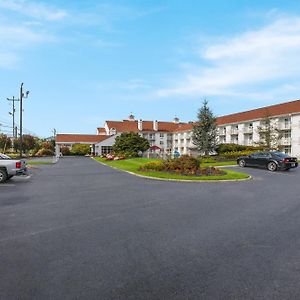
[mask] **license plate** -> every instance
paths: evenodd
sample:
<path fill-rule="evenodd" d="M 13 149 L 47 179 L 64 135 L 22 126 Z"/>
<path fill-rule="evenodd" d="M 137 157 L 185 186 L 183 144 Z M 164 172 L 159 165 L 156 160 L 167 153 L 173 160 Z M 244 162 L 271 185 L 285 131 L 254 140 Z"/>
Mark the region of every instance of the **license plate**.
<path fill-rule="evenodd" d="M 295 163 L 291 163 L 291 167 L 295 167 Z"/>

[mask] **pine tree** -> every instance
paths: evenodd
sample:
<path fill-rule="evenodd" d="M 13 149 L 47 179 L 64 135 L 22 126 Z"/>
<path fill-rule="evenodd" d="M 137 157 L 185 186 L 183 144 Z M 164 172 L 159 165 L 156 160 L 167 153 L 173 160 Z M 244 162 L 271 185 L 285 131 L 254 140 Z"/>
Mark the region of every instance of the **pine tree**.
<path fill-rule="evenodd" d="M 198 119 L 196 123 L 193 128 L 193 133 L 192 135 L 193 143 L 197 148 L 200 153 L 208 156 L 210 152 L 215 151 L 217 142 L 216 118 L 208 106 L 208 101 L 204 99 L 203 106 L 199 110 L 197 116 Z"/>

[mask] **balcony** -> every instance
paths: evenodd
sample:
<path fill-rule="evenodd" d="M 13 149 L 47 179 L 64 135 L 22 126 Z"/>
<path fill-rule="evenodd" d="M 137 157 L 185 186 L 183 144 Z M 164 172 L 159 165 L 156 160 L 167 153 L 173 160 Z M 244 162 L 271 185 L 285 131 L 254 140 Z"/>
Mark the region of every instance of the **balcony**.
<path fill-rule="evenodd" d="M 286 146 L 291 145 L 291 138 L 284 138 L 280 140 L 279 143 L 281 145 Z"/>
<path fill-rule="evenodd" d="M 230 132 L 232 136 L 233 135 L 238 135 L 238 130 L 239 129 L 235 128 L 230 130 L 232 131 Z"/>
<path fill-rule="evenodd" d="M 245 127 L 244 130 L 244 134 L 252 134 L 253 132 L 253 127 L 251 126 L 247 126 L 249 127 Z"/>
<path fill-rule="evenodd" d="M 219 131 L 218 135 L 221 136 L 226 136 L 226 129 L 225 131 L 223 130 L 221 131 Z"/>
<path fill-rule="evenodd" d="M 290 122 L 286 123 L 287 122 L 283 123 L 279 123 L 278 125 L 278 129 L 281 130 L 291 130 L 291 123 Z"/>

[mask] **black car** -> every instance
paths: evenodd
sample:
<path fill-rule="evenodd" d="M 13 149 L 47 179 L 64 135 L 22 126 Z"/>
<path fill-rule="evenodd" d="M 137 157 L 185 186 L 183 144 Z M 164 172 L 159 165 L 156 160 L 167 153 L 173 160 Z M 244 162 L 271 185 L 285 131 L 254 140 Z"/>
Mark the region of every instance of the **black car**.
<path fill-rule="evenodd" d="M 237 159 L 237 164 L 241 167 L 251 166 L 258 167 L 264 167 L 268 169 L 269 171 L 284 170 L 288 170 L 292 168 L 296 168 L 298 165 L 297 158 L 295 157 L 291 157 L 288 155 L 284 153 L 277 151 L 270 151 L 268 152 L 257 152 L 247 156 L 242 156 Z"/>

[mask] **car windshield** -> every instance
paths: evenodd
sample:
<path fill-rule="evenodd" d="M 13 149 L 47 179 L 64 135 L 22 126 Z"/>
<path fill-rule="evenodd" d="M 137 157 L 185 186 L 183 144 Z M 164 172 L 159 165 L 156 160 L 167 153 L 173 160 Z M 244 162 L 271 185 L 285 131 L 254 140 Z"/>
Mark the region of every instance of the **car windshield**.
<path fill-rule="evenodd" d="M 279 157 L 286 158 L 284 157 L 288 157 L 290 156 L 285 153 L 280 152 L 278 151 L 274 151 L 273 154 Z"/>
<path fill-rule="evenodd" d="M 4 154 L 1 154 L 0 152 L 0 159 L 12 159 L 10 157 Z"/>

